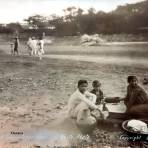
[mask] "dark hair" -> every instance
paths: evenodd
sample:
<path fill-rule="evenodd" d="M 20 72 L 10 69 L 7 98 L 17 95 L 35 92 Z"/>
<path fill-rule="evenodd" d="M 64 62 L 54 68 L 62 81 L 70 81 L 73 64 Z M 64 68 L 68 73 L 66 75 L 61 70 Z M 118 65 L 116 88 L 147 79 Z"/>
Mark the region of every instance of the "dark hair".
<path fill-rule="evenodd" d="M 92 83 L 93 88 L 94 87 L 102 85 L 101 84 L 98 80 L 94 80 Z"/>
<path fill-rule="evenodd" d="M 128 84 L 129 83 L 134 79 L 136 79 L 138 82 L 138 78 L 135 76 L 128 76 L 127 79 Z"/>
<path fill-rule="evenodd" d="M 88 84 L 87 80 L 79 80 L 78 83 L 78 87 L 83 84 L 86 83 L 88 86 Z"/>

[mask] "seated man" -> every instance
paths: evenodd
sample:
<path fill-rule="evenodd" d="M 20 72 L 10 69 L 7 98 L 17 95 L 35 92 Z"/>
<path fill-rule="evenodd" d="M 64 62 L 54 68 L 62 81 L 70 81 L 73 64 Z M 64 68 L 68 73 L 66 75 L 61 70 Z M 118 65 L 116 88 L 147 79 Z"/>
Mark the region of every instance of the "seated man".
<path fill-rule="evenodd" d="M 132 117 L 139 118 L 148 118 L 148 96 L 146 92 L 143 88 L 138 85 L 138 80 L 136 76 L 128 76 L 127 80 L 129 84 L 127 88 L 127 94 L 125 98 L 124 97 L 124 102 L 127 108 L 127 113 L 131 115 Z"/>
<path fill-rule="evenodd" d="M 95 105 L 96 99 L 96 95 L 93 94 L 87 91 L 88 84 L 86 80 L 79 80 L 78 83 L 78 88 L 72 95 L 69 100 L 68 105 L 68 111 L 69 115 L 71 118 L 75 118 L 77 120 L 77 124 L 79 124 L 92 125 L 96 123 L 96 119 L 91 114 L 91 110 L 94 110 L 99 108 Z M 101 112 L 99 111 L 100 112 L 100 116 L 101 116 Z"/>

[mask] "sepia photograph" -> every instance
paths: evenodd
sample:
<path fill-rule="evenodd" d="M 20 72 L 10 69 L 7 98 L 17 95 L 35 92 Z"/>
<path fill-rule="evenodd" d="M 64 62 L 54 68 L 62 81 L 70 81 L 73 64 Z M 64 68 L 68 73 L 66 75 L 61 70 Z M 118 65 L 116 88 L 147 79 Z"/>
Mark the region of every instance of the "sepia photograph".
<path fill-rule="evenodd" d="M 0 148 L 148 148 L 148 0 L 0 0 Z"/>

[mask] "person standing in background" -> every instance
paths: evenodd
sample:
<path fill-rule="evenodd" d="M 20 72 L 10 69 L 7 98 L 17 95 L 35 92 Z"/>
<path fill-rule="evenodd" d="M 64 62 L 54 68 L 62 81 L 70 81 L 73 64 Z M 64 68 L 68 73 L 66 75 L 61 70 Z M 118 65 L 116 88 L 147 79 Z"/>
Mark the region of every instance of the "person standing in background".
<path fill-rule="evenodd" d="M 15 37 L 14 40 L 14 50 L 13 52 L 14 56 L 16 52 L 18 56 L 19 52 L 18 50 L 19 46 L 19 41 L 18 37 Z"/>

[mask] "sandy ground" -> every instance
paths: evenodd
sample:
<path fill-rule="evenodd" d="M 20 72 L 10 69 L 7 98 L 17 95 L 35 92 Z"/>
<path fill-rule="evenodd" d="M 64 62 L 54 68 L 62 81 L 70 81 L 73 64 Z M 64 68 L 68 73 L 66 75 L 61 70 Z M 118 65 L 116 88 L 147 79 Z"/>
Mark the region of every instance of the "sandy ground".
<path fill-rule="evenodd" d="M 65 121 L 66 113 L 66 107 L 69 96 L 75 91 L 77 85 L 77 81 L 82 78 L 88 80 L 89 84 L 89 89 L 91 89 L 91 84 L 94 79 L 99 79 L 102 84 L 102 89 L 104 92 L 105 96 L 124 96 L 126 92 L 126 87 L 127 85 L 126 80 L 127 76 L 132 74 L 137 75 L 140 81 L 138 81 L 142 84 L 143 79 L 148 70 L 146 57 L 147 51 L 145 45 L 139 53 L 139 58 L 137 54 L 133 55 L 134 60 L 131 60 L 127 55 L 133 53 L 137 49 L 129 47 L 129 51 L 125 48 L 126 53 L 123 51 L 123 47 L 119 47 L 120 51 L 115 48 L 111 51 L 105 47 L 104 49 L 105 55 L 110 53 L 110 59 L 105 60 L 103 49 L 99 52 L 98 47 L 92 49 L 92 55 L 88 55 L 88 52 L 79 49 L 83 47 L 69 47 L 75 54 L 69 52 L 67 46 L 58 46 L 46 47 L 46 53 L 50 53 L 50 55 L 45 55 L 41 61 L 36 57 L 30 57 L 26 55 L 14 56 L 8 55 L 9 51 L 9 46 L 5 43 L 0 45 L 0 120 L 0 139 L 1 143 L 0 148 L 10 147 L 19 148 L 24 147 L 28 148 L 43 147 L 49 147 L 54 145 L 55 143 L 60 146 L 68 145 L 69 141 L 63 139 L 58 143 L 57 139 L 51 138 L 51 141 L 45 138 L 53 136 L 63 138 L 63 133 L 66 134 L 80 135 L 81 133 L 79 129 L 75 126 L 74 121 L 67 119 Z M 21 50 L 21 54 L 25 54 L 24 47 Z M 148 90 L 148 86 L 143 86 L 147 90 Z M 12 132 L 20 132 L 19 134 L 15 134 Z M 140 57 L 142 62 L 138 61 Z M 63 56 L 61 54 L 63 49 Z M 125 60 L 119 60 L 123 58 Z M 23 140 L 27 138 L 27 141 Z"/>

